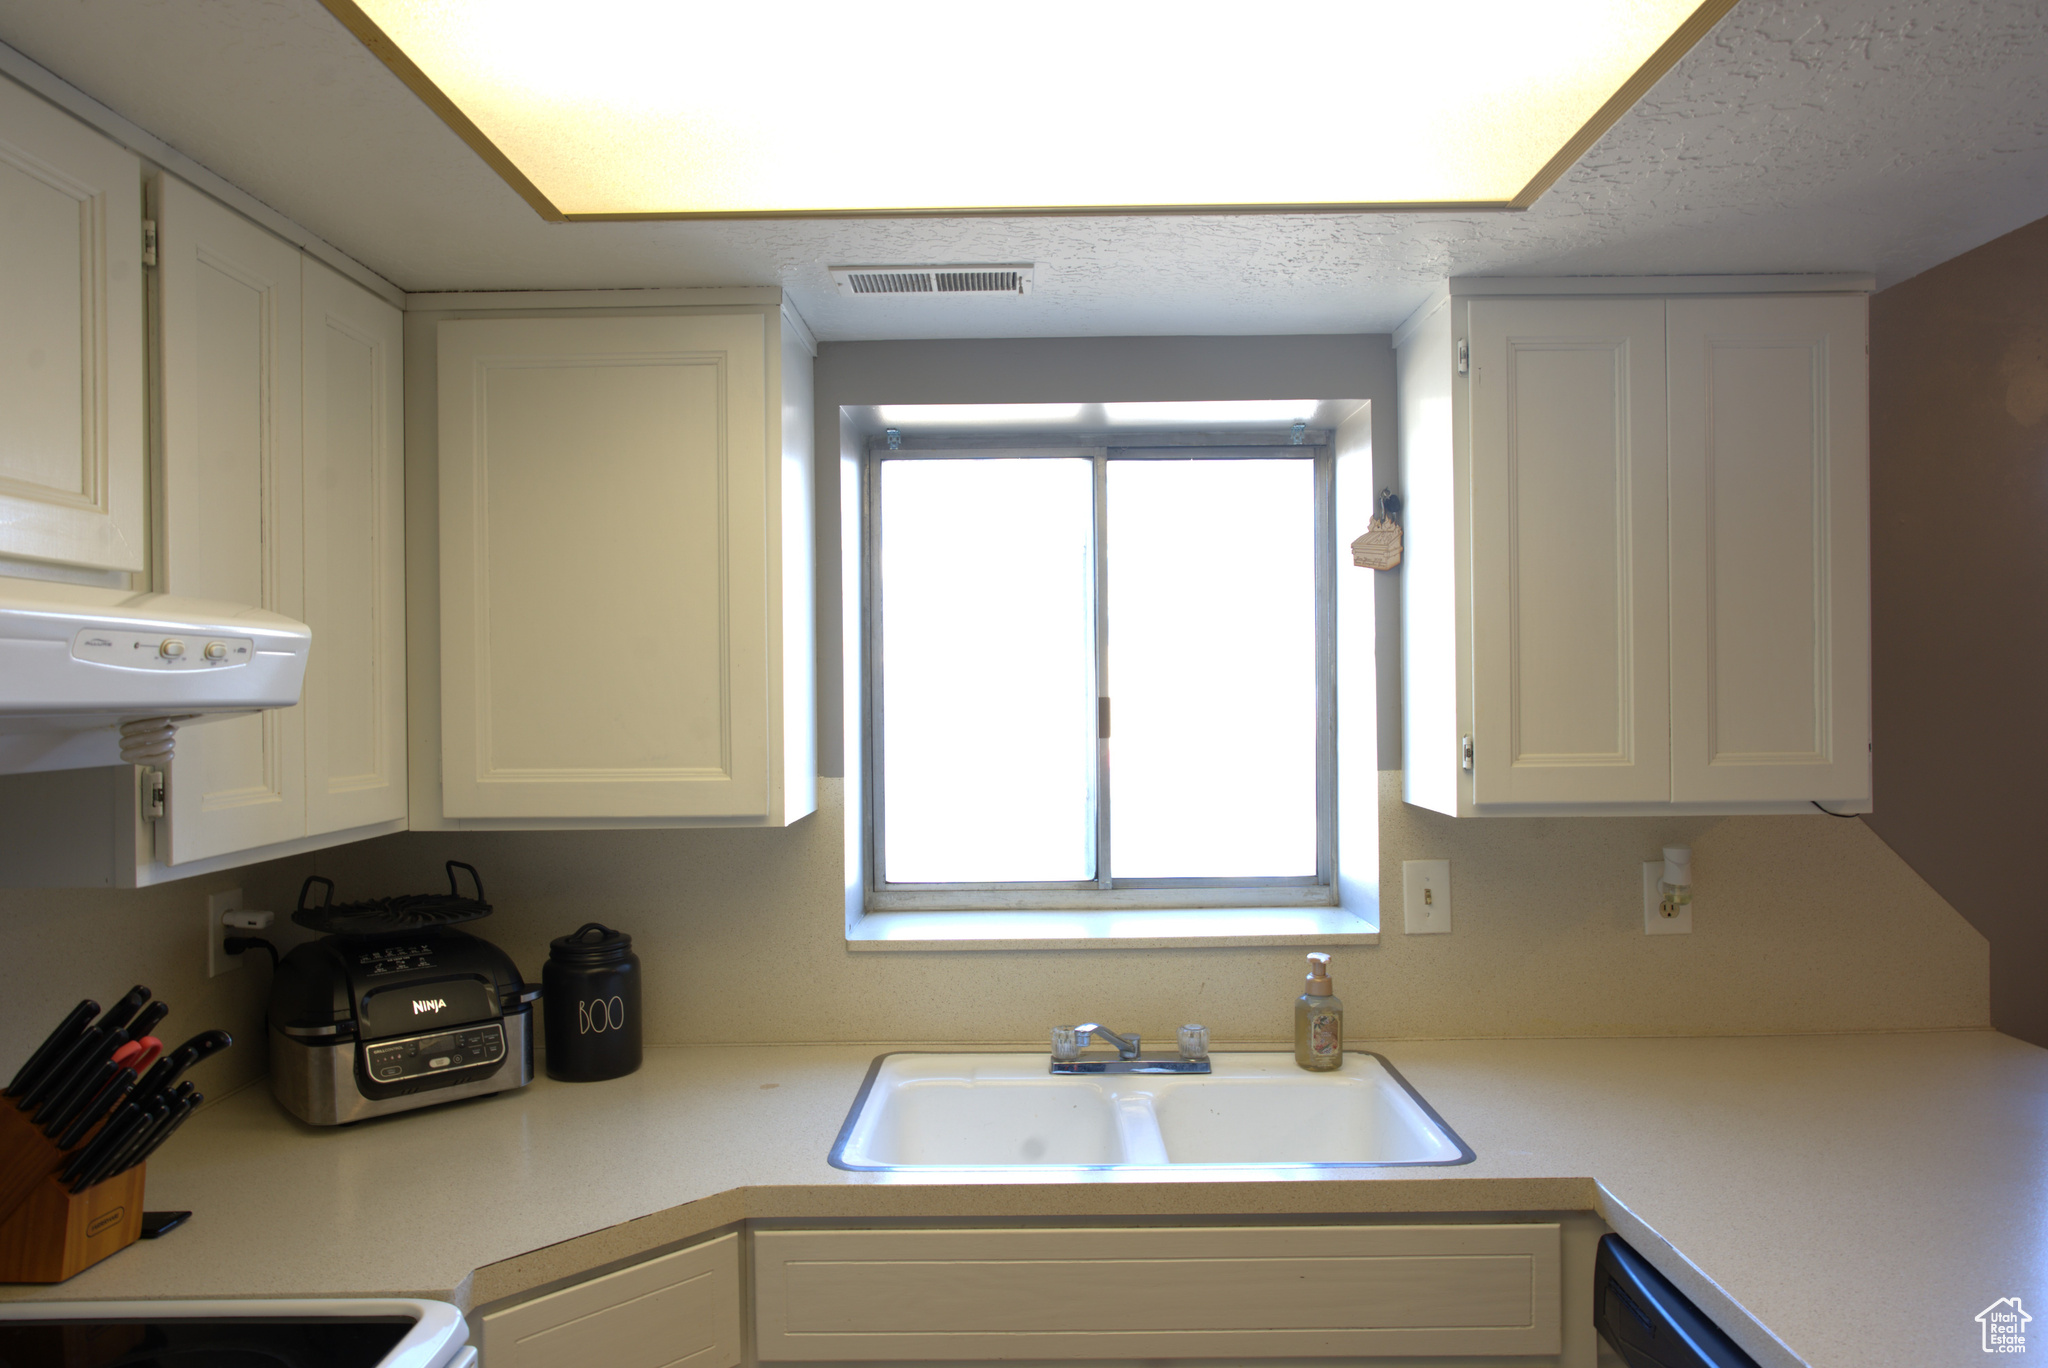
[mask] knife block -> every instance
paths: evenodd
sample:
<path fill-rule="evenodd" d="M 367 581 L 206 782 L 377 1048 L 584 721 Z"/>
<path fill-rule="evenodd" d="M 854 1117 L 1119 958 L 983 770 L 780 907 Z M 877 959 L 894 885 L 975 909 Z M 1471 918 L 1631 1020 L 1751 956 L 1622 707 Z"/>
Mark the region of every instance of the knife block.
<path fill-rule="evenodd" d="M 59 1283 L 134 1242 L 141 1234 L 145 1165 L 138 1165 L 74 1196 L 56 1174 L 68 1152 L 60 1150 L 7 1100 L 0 1098 L 0 1283 Z"/>

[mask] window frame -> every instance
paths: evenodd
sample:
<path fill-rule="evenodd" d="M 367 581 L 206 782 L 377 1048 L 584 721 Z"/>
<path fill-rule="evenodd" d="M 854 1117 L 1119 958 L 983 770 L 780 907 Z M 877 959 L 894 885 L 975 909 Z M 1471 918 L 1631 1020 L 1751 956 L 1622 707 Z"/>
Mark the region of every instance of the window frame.
<path fill-rule="evenodd" d="M 1219 431 L 1203 430 L 1058 434 L 1012 432 L 870 438 L 862 465 L 861 582 L 863 848 L 865 869 L 864 905 L 868 912 L 951 911 L 1095 911 L 1124 909 L 1337 907 L 1338 903 L 1337 586 L 1334 443 L 1328 429 Z M 882 466 L 892 460 L 1080 457 L 1093 460 L 1091 579 L 1095 618 L 1096 697 L 1104 698 L 1103 677 L 1109 674 L 1108 578 L 1114 571 L 1107 505 L 1107 474 L 1110 460 L 1181 459 L 1308 459 L 1313 469 L 1316 716 L 1316 873 L 1300 877 L 1114 879 L 1110 874 L 1111 747 L 1115 724 L 1112 692 L 1109 736 L 1102 734 L 1099 705 L 1095 749 L 1095 880 L 1059 882 L 891 883 L 883 878 L 885 663 L 882 650 Z"/>

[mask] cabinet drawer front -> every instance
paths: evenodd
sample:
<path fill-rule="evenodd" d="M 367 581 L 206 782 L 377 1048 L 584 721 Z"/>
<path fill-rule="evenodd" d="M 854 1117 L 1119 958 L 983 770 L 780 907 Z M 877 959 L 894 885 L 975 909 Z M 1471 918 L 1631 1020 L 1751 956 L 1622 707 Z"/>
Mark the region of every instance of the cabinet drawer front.
<path fill-rule="evenodd" d="M 1559 1227 L 1552 1225 L 988 1231 L 774 1231 L 755 1236 L 757 1343 L 760 1360 L 1076 1359 L 1223 1355 L 1312 1356 L 1556 1353 L 1560 1343 Z"/>
<path fill-rule="evenodd" d="M 737 1235 L 727 1235 L 484 1316 L 481 1321 L 482 1356 L 487 1368 L 578 1368 L 599 1363 L 609 1368 L 730 1368 L 741 1360 Z"/>

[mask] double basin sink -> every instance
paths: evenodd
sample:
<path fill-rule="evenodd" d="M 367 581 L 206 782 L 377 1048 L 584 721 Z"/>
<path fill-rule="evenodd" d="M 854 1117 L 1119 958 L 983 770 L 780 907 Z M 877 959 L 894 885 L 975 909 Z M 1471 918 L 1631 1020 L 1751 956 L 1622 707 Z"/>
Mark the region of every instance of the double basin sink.
<path fill-rule="evenodd" d="M 1475 1156 L 1380 1055 L 1350 1051 L 1340 1070 L 1309 1074 L 1284 1053 L 1217 1053 L 1210 1074 L 1050 1075 L 1046 1054 L 890 1054 L 877 1059 L 829 1158 L 834 1167 L 853 1170 L 1005 1170 L 1138 1168 L 1447 1165 L 1470 1162 Z"/>

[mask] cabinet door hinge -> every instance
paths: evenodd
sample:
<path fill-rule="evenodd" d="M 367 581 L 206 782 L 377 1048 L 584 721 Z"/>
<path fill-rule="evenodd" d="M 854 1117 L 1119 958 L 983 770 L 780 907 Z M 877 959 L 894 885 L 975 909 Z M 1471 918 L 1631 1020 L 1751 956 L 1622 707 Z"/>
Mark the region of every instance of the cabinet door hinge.
<path fill-rule="evenodd" d="M 163 770 L 145 767 L 140 772 L 142 814 L 147 818 L 160 819 L 166 815 L 166 776 Z"/>
<path fill-rule="evenodd" d="M 1098 696 L 1098 739 L 1108 739 L 1110 735 L 1110 698 L 1106 696 Z"/>
<path fill-rule="evenodd" d="M 1463 375 L 1468 374 L 1470 370 L 1469 340 L 1461 338 L 1456 341 L 1456 369 L 1458 374 Z"/>
<path fill-rule="evenodd" d="M 146 267 L 154 267 L 158 264 L 157 223 L 152 219 L 145 219 L 142 223 L 142 264 Z"/>
<path fill-rule="evenodd" d="M 1472 736 L 1468 734 L 1462 737 L 1460 749 L 1461 759 L 1461 768 L 1468 773 L 1474 769 L 1474 745 Z"/>

